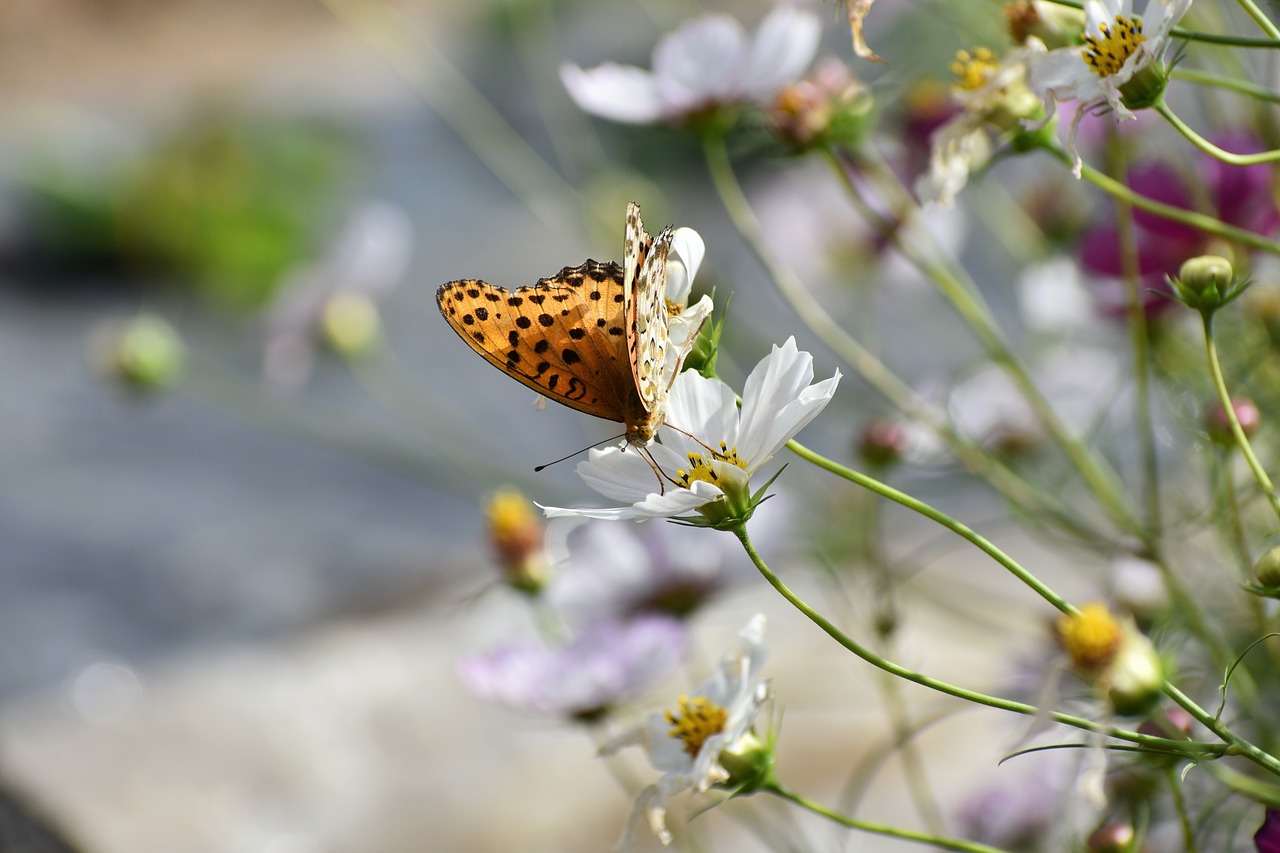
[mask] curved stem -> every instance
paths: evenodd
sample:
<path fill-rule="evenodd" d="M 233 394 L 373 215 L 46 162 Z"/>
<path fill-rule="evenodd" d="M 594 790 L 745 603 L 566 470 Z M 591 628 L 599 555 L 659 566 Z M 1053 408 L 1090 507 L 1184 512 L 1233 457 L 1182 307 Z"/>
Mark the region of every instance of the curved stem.
<path fill-rule="evenodd" d="M 946 265 L 931 258 L 928 253 L 905 239 L 901 228 L 893 226 L 869 204 L 862 191 L 853 180 L 850 169 L 858 164 L 843 161 L 835 152 L 827 151 L 828 159 L 845 186 L 851 198 L 865 216 L 876 225 L 897 250 L 932 281 L 940 293 L 953 307 L 969 327 L 989 356 L 1012 380 L 1025 400 L 1084 481 L 1120 527 L 1134 533 L 1140 533 L 1140 525 L 1130 509 L 1122 483 L 1113 469 L 1066 426 L 1012 350 L 973 281 L 961 269 L 958 274 Z M 913 199 L 881 165 L 870 163 L 878 178 L 891 190 L 895 190 L 900 204 L 915 206 Z"/>
<path fill-rule="evenodd" d="M 1169 74 L 1173 78 L 1196 84 L 1228 90 L 1268 102 L 1280 103 L 1280 92 L 1237 78 L 1219 75 L 1197 69 L 1174 67 Z"/>
<path fill-rule="evenodd" d="M 1208 215 L 1159 202 L 1137 193 L 1130 188 L 1100 172 L 1087 164 L 1082 166 L 1082 178 L 1117 198 L 1123 199 L 1137 208 L 1170 220 L 1180 222 L 1209 234 L 1275 255 L 1280 256 L 1280 245 L 1259 234 L 1232 226 Z M 1066 166 L 1071 167 L 1071 158 L 1066 152 L 1056 147 L 1043 148 Z"/>
<path fill-rule="evenodd" d="M 1265 14 L 1262 10 L 1257 7 L 1253 0 L 1238 0 L 1239 4 L 1267 36 L 1273 39 L 1280 39 L 1280 30 Z"/>
<path fill-rule="evenodd" d="M 1229 421 L 1233 436 L 1258 484 L 1270 503 L 1278 518 L 1280 518 L 1280 499 L 1269 476 L 1263 468 L 1239 422 L 1225 382 L 1212 332 L 1212 320 L 1210 314 L 1202 314 L 1202 321 L 1206 353 L 1209 365 L 1212 381 L 1217 392 L 1219 401 Z"/>
<path fill-rule="evenodd" d="M 979 534 L 932 507 L 887 485 L 826 459 L 792 440 L 786 446 L 805 459 L 856 484 L 873 491 L 942 524 L 977 546 L 1064 613 L 1074 613 L 1078 610 Z M 883 659 L 856 643 L 799 598 L 769 570 L 750 543 L 744 525 L 733 529 L 762 575 L 789 601 L 844 647 L 865 660 L 891 673 L 927 687 L 981 704 L 1021 713 L 1040 713 L 1031 706 L 965 690 L 906 669 Z M 1174 685 L 1166 680 L 1163 691 L 1226 744 L 1231 752 L 1243 755 L 1276 775 L 1280 775 L 1280 760 L 1245 740 L 1228 729 Z M 1132 741 L 1131 733 L 1118 734 L 1116 730 L 1100 726 L 1073 716 L 1052 712 L 1047 716 L 1057 721 Z"/>
<path fill-rule="evenodd" d="M 1075 614 L 1078 610 L 992 543 L 972 529 L 933 507 L 880 481 L 830 460 L 793 440 L 786 445 L 793 453 L 825 470 L 897 503 L 940 524 L 970 542 L 1007 569 L 1026 585 L 1061 612 Z"/>
<path fill-rule="evenodd" d="M 765 245 L 761 228 L 738 182 L 722 137 L 710 136 L 704 138 L 704 154 L 714 186 L 733 224 L 772 280 L 777 291 L 813 334 L 849 365 L 887 400 L 907 417 L 924 425 L 937 436 L 970 472 L 983 479 L 1021 510 L 1044 513 L 1066 530 L 1085 540 L 1098 541 L 1099 534 L 1089 530 L 1072 516 L 1060 500 L 1029 483 L 989 454 L 982 447 L 959 434 L 941 413 L 922 399 L 878 358 L 854 338 L 813 299 L 795 273 L 772 256 Z"/>
<path fill-rule="evenodd" d="M 1280 149 L 1245 155 L 1228 152 L 1205 139 L 1184 122 L 1164 103 L 1160 102 L 1152 108 L 1167 121 L 1196 147 L 1205 153 L 1225 163 L 1236 166 L 1246 166 L 1269 163 L 1280 161 Z"/>
<path fill-rule="evenodd" d="M 936 849 L 966 853 L 1008 853 L 1008 851 L 981 843 L 944 837 L 857 819 L 832 810 L 774 782 L 762 789 L 811 812 L 846 827 L 870 833 L 929 845 Z"/>

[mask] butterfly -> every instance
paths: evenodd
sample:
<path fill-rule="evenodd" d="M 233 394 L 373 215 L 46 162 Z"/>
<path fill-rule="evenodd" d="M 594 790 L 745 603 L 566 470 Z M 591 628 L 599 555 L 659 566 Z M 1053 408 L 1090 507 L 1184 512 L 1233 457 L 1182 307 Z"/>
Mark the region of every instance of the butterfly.
<path fill-rule="evenodd" d="M 647 447 L 664 421 L 670 389 L 712 306 L 706 296 L 692 308 L 667 303 L 667 264 L 674 234 L 668 227 L 655 238 L 645 231 L 636 202 L 627 206 L 623 264 L 590 260 L 513 291 L 475 279 L 454 280 L 437 289 L 437 304 L 445 320 L 472 349 L 504 373 L 549 398 L 577 410 L 625 425 L 626 444 Z"/>

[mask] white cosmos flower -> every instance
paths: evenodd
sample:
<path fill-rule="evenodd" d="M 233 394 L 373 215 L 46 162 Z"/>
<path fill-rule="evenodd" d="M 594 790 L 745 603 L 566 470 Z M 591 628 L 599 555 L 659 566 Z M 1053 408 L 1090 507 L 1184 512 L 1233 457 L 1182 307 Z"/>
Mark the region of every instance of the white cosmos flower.
<path fill-rule="evenodd" d="M 1083 47 L 1076 45 L 1054 49 L 1032 60 L 1029 77 L 1030 86 L 1044 98 L 1051 112 L 1060 101 L 1081 101 L 1070 128 L 1068 147 L 1075 161 L 1074 174 L 1079 177 L 1082 164 L 1073 144 L 1079 123 L 1085 114 L 1105 103 L 1122 121 L 1134 118 L 1131 108 L 1149 107 L 1163 90 L 1165 71 L 1159 63 L 1170 40 L 1171 30 L 1191 6 L 1192 0 L 1147 0 L 1142 17 L 1134 16 L 1131 0 L 1087 0 L 1084 6 L 1086 22 Z M 1159 76 L 1136 90 L 1130 84 L 1150 67 Z"/>
<path fill-rule="evenodd" d="M 752 39 L 739 22 L 725 14 L 711 14 L 691 20 L 659 40 L 652 54 L 653 71 L 610 62 L 589 70 L 567 63 L 561 67 L 561 79 L 573 100 L 585 111 L 616 122 L 635 124 L 677 122 L 697 112 L 724 104 L 769 101 L 783 85 L 798 78 L 811 63 L 818 45 L 821 24 L 815 14 L 789 6 L 780 6 L 767 16 Z"/>
<path fill-rule="evenodd" d="M 769 685 L 758 680 L 766 651 L 762 643 L 766 617 L 757 613 L 740 632 L 738 646 L 724 657 L 713 676 L 698 686 L 691 695 L 679 697 L 677 709 L 653 715 L 601 746 L 600 754 L 609 756 L 625 746 L 640 745 L 647 753 L 652 766 L 664 774 L 657 783 L 642 790 L 635 799 L 628 824 L 616 849 L 629 850 L 636 845 L 636 828 L 643 818 L 664 845 L 672 840 L 665 824 L 666 802 L 676 794 L 693 788 L 703 793 L 714 785 L 732 781 L 720 758 L 724 752 L 734 754 L 760 746 L 751 729 L 758 711 L 769 696 Z"/>
<path fill-rule="evenodd" d="M 613 520 L 641 520 L 679 516 L 722 499 L 728 517 L 748 507 L 750 476 L 772 457 L 826 406 L 834 394 L 841 373 L 813 385 L 812 355 L 798 351 L 793 337 L 776 347 L 752 371 L 745 384 L 741 411 L 734 390 L 718 379 L 708 379 L 693 371 L 685 371 L 675 379 L 666 415 L 666 424 L 660 430 L 661 444 L 650 445 L 645 451 L 666 476 L 661 481 L 649 461 L 634 448 L 616 447 L 595 450 L 575 469 L 586 483 L 601 494 L 629 505 L 603 509 L 542 507 L 548 517 L 573 516 Z"/>

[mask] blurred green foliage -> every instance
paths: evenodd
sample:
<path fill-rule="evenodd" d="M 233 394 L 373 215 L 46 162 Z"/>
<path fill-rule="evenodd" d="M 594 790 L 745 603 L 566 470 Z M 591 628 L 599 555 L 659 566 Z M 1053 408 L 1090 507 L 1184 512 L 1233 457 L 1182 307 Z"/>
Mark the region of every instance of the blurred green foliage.
<path fill-rule="evenodd" d="M 172 274 L 174 285 L 189 287 L 218 307 L 249 312 L 270 300 L 288 270 L 318 250 L 316 244 L 352 158 L 351 140 L 336 127 L 314 123 L 204 116 L 159 140 L 144 156 L 129 164 L 110 166 L 89 182 L 56 163 L 44 163 L 22 199 L 28 249 L 64 265 L 117 264 L 128 268 Z"/>

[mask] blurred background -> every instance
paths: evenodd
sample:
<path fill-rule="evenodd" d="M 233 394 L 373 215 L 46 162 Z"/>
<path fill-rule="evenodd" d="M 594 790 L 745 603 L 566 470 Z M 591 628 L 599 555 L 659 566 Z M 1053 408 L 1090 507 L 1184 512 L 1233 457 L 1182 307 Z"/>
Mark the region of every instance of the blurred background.
<path fill-rule="evenodd" d="M 820 378 L 836 366 L 770 290 L 711 195 L 696 140 L 659 128 L 628 129 L 587 119 L 566 96 L 556 74 L 561 63 L 647 62 L 656 38 L 698 10 L 683 2 L 368 0 L 8 0 L 0 5 L 0 696 L 0 817 L 10 850 L 217 851 L 603 850 L 616 838 L 629 804 L 580 730 L 490 707 L 463 691 L 454 659 L 507 638 L 528 614 L 496 591 L 479 502 L 500 483 L 516 484 L 541 502 L 577 504 L 589 499 L 567 462 L 534 477 L 532 467 L 609 436 L 613 427 L 559 407 L 536 411 L 532 394 L 468 353 L 435 312 L 437 285 L 470 276 L 515 288 L 588 257 L 618 259 L 625 201 L 640 200 L 651 231 L 669 222 L 698 228 L 709 246 L 700 288 L 734 293 L 722 374 L 732 382 L 789 333 L 815 353 Z M 815 630 L 756 587 L 724 598 L 695 627 L 702 658 L 712 661 L 756 609 L 770 614 L 775 686 L 785 699 L 784 762 L 818 794 L 834 794 L 886 728 L 869 671 L 834 653 Z M 767 229 L 837 309 L 852 304 L 840 285 L 878 275 L 882 351 L 911 378 L 927 377 L 934 330 L 908 275 L 867 248 L 874 240 L 805 167 L 746 152 L 745 181 Z M 1001 595 L 1030 603 L 984 563 L 965 582 L 1001 626 L 956 616 L 965 598 L 921 605 L 899 639 L 909 665 L 976 684 L 997 674 L 995 647 L 1042 629 L 1035 607 L 1000 610 Z M 956 4 L 883 0 L 867 31 L 881 54 L 908 37 L 918 63 L 871 69 L 852 60 L 844 11 L 824 3 L 824 50 L 874 77 L 884 102 L 1001 24 L 937 14 Z M 934 781 L 965 784 L 1013 739 L 1000 722 L 963 714 L 928 730 L 922 741 L 948 751 Z M 805 438 L 845 461 L 871 405 L 848 375 L 838 398 Z M 702 816 L 717 849 L 742 849 L 751 820 L 795 821 L 767 804 L 740 804 Z M 914 819 L 892 762 L 863 803 L 879 820 Z M 937 473 L 922 479 L 923 496 L 962 502 L 968 519 L 1001 513 Z M 381 319 L 377 355 L 345 360 L 332 352 L 369 331 L 369 304 Z M 946 244 L 962 252 L 971 223 L 944 213 L 933 226 Z M 843 832 L 804 822 L 815 845 L 856 846 Z M 753 28 L 769 5 L 714 3 Z M 853 235 L 827 257 L 812 247 L 823 232 Z M 959 549 L 948 566 L 959 576 L 973 556 Z M 1035 544 L 1012 539 L 1022 559 L 1043 554 Z M 859 849 L 911 849 L 881 840 Z M 177 375 L 175 333 L 186 351 Z M 315 345 L 321 321 L 330 347 Z"/>

